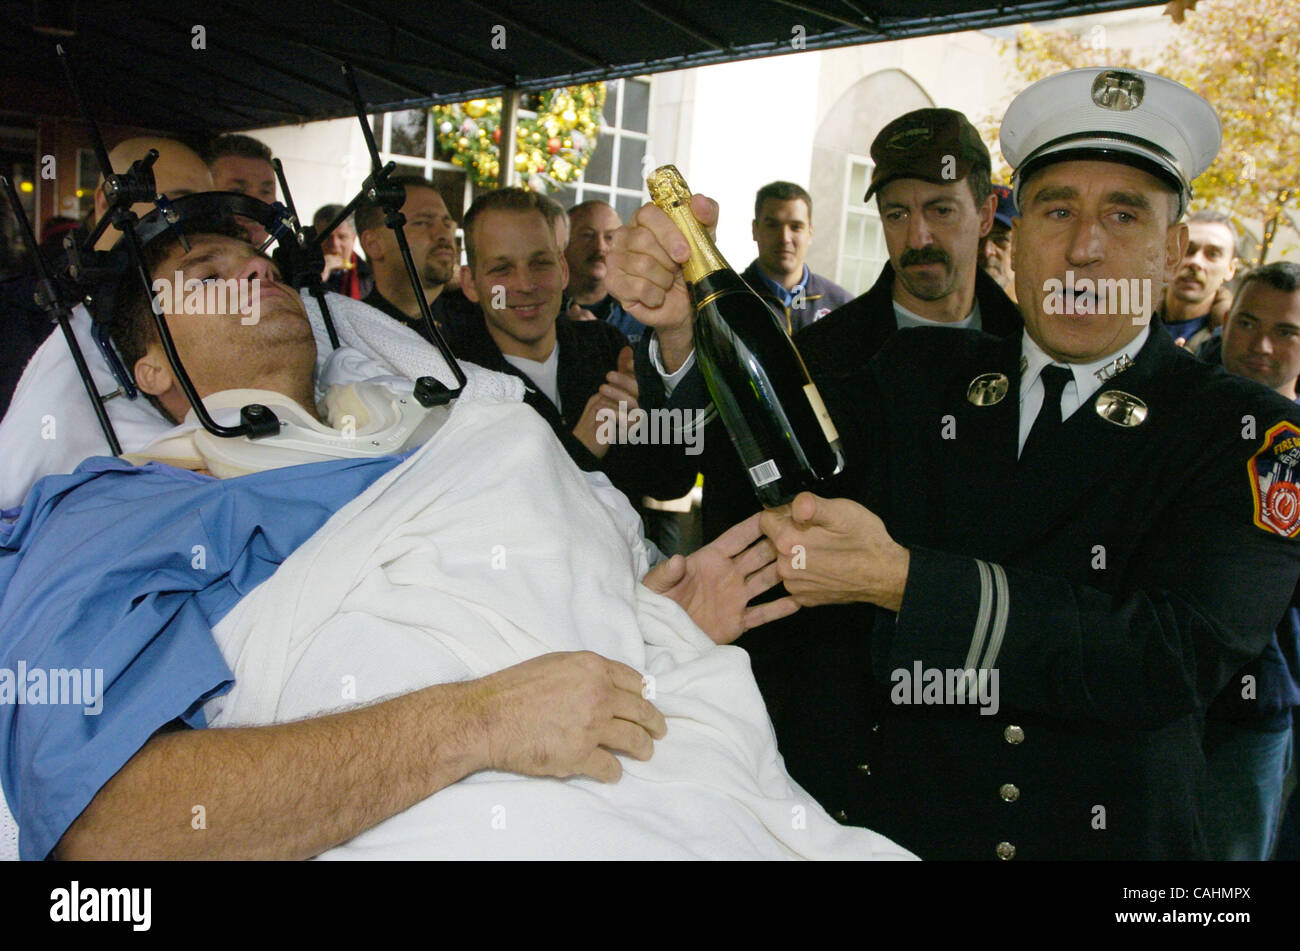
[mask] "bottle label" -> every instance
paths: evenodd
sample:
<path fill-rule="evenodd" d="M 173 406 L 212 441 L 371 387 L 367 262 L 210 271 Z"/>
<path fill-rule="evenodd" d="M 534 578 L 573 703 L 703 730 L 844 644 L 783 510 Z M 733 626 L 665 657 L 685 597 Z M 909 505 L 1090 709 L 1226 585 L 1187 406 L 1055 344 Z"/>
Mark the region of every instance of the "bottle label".
<path fill-rule="evenodd" d="M 748 469 L 749 475 L 755 487 L 759 488 L 780 479 L 780 472 L 775 462 L 770 459 Z"/>
<path fill-rule="evenodd" d="M 814 383 L 810 382 L 803 387 L 806 396 L 820 424 L 827 441 L 833 443 L 839 439 L 839 435 Z"/>

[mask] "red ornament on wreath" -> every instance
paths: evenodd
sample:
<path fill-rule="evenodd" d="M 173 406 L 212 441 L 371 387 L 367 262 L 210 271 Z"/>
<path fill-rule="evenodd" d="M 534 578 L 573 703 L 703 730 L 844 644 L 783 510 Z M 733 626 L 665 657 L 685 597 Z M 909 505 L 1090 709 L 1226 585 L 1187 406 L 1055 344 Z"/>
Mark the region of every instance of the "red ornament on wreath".
<path fill-rule="evenodd" d="M 561 146 L 561 140 L 557 137 L 550 137 L 547 142 L 547 149 L 549 153 L 553 155 L 557 153 Z"/>
<path fill-rule="evenodd" d="M 501 136 L 501 131 L 499 127 L 493 131 L 492 135 L 492 139 L 495 144 L 499 144 Z"/>

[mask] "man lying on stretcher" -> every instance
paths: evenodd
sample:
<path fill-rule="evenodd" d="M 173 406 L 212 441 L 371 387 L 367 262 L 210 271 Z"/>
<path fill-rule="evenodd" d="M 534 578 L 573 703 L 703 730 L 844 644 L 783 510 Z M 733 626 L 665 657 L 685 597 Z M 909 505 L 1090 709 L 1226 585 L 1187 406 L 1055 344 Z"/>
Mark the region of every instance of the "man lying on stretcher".
<path fill-rule="evenodd" d="M 5 793 L 20 825 L 23 857 L 537 857 L 903 857 L 906 853 L 878 835 L 836 824 L 786 775 L 745 657 L 739 649 L 713 646 L 795 608 L 788 600 L 747 609 L 748 600 L 775 583 L 774 554 L 750 519 L 695 555 L 655 564 L 627 501 L 600 477 L 584 478 L 511 379 L 470 368 L 470 385 L 454 406 L 426 409 L 377 383 L 333 388 L 323 415 L 312 395 L 316 348 L 301 302 L 251 247 L 231 237 L 211 233 L 150 246 L 150 277 L 260 279 L 260 319 L 252 325 L 238 315 L 171 314 L 167 322 L 196 389 L 220 423 L 243 404 L 264 403 L 284 422 L 283 438 L 220 440 L 199 430 L 153 332 L 143 291 L 118 299 L 115 338 L 143 391 L 182 426 L 131 460 L 97 459 L 37 483 L 15 524 L 0 529 L 0 664 L 105 670 L 101 714 L 57 706 L 4 706 L 0 711 Z M 394 441 L 397 454 L 364 455 L 348 447 Z"/>

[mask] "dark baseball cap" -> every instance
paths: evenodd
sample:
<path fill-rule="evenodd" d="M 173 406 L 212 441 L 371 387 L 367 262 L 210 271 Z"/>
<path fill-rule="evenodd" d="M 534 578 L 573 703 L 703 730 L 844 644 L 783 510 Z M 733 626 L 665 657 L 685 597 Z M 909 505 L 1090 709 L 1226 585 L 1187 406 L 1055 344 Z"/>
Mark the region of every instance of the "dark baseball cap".
<path fill-rule="evenodd" d="M 994 216 L 995 223 L 1010 229 L 1014 218 L 1018 216 L 1018 211 L 1014 200 L 1012 187 L 1004 185 L 993 185 L 993 192 L 997 195 L 998 201 Z"/>
<path fill-rule="evenodd" d="M 863 200 L 868 201 L 877 190 L 897 178 L 915 178 L 938 184 L 962 180 L 977 166 L 991 170 L 990 155 L 977 130 L 962 113 L 952 109 L 926 108 L 908 113 L 892 121 L 882 129 L 871 145 L 870 155 L 875 165 L 870 186 Z"/>

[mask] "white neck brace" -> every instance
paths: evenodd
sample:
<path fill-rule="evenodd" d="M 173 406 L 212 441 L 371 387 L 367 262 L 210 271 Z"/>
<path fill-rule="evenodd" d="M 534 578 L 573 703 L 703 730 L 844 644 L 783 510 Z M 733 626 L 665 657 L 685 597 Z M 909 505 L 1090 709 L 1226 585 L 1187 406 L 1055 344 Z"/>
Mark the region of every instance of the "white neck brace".
<path fill-rule="evenodd" d="M 330 387 L 325 396 L 325 416 L 331 425 L 324 425 L 288 397 L 274 391 L 243 389 L 223 391 L 204 398 L 204 405 L 220 425 L 237 425 L 240 408 L 253 402 L 267 406 L 281 422 L 279 434 L 254 440 L 247 437 L 224 438 L 211 435 L 199 425 L 192 409 L 184 422 L 138 452 L 123 457 L 136 465 L 153 460 L 188 469 L 205 469 L 218 478 L 229 478 L 281 467 L 335 459 L 376 457 L 401 452 L 422 445 L 436 432 L 450 413 L 451 405 L 423 408 L 410 392 L 396 392 L 381 384 L 364 382 Z"/>

